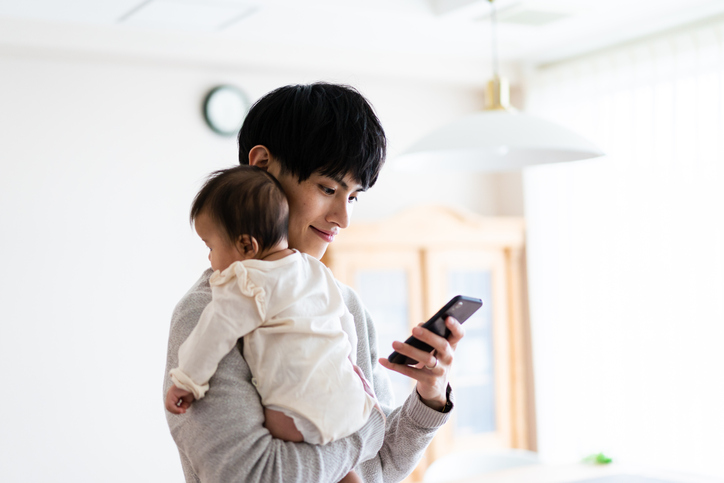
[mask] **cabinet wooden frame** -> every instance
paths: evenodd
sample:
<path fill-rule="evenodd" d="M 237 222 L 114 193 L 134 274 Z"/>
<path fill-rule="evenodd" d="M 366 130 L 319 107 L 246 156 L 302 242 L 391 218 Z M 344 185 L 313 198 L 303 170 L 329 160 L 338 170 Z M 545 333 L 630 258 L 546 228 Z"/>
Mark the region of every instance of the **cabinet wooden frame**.
<path fill-rule="evenodd" d="M 493 315 L 495 331 L 494 354 L 496 369 L 496 403 L 500 409 L 496 417 L 499 433 L 493 438 L 479 438 L 474 441 L 461 438 L 459 442 L 444 428 L 439 431 L 419 469 L 412 476 L 411 482 L 420 479 L 425 466 L 446 453 L 462 446 L 505 447 L 536 450 L 536 442 L 532 362 L 527 302 L 524 221 L 516 217 L 483 217 L 463 210 L 440 206 L 422 206 L 413 208 L 379 222 L 357 222 L 341 232 L 330 246 L 323 260 L 341 282 L 355 287 L 355 274 L 358 270 L 395 268 L 406 270 L 408 280 L 410 328 L 430 317 L 442 304 L 446 295 L 440 273 L 447 267 L 464 267 L 466 263 L 491 269 L 494 290 Z"/>

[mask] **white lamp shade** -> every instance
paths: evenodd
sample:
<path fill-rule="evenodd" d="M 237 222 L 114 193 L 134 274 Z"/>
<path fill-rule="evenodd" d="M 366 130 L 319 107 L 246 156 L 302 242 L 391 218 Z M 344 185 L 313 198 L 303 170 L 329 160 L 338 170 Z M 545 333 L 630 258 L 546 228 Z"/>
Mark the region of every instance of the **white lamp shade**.
<path fill-rule="evenodd" d="M 435 131 L 416 143 L 390 162 L 395 169 L 409 171 L 501 171 L 518 169 L 539 164 L 589 159 L 605 155 L 598 147 L 569 130 L 551 122 L 521 113 L 505 111 L 483 111 L 457 120 Z"/>

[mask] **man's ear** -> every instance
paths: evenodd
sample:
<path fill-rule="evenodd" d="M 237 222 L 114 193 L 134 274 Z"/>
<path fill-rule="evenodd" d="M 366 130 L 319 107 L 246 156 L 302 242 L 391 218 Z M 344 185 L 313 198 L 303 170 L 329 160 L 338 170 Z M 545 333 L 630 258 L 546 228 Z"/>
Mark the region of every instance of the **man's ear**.
<path fill-rule="evenodd" d="M 249 166 L 256 166 L 265 170 L 267 170 L 269 166 L 271 160 L 271 156 L 269 150 L 265 146 L 261 145 L 255 145 L 249 152 Z"/>
<path fill-rule="evenodd" d="M 259 247 L 258 243 L 255 238 L 249 235 L 245 234 L 240 236 L 236 243 L 236 247 L 240 254 L 246 259 L 251 259 L 259 254 Z"/>

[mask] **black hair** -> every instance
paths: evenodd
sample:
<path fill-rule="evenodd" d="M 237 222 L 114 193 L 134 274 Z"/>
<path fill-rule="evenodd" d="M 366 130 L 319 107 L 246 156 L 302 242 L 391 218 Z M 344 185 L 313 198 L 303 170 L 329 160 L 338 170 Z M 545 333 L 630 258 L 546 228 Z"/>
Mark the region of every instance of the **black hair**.
<path fill-rule="evenodd" d="M 349 86 L 324 83 L 316 83 L 307 85 L 292 85 L 279 88 L 265 95 L 254 104 L 245 119 L 238 136 L 239 161 L 241 165 L 248 164 L 250 150 L 257 145 L 264 145 L 273 157 L 280 162 L 282 172 L 294 174 L 300 183 L 316 172 L 337 180 L 349 174 L 366 189 L 374 185 L 384 162 L 386 154 L 386 135 L 370 103 L 355 89 Z"/>
<path fill-rule="evenodd" d="M 247 234 L 255 238 L 261 252 L 287 238 L 289 209 L 287 200 L 282 187 L 275 178 L 262 169 L 250 166 L 239 166 L 213 172 L 207 178 L 205 183 L 194 199 L 190 213 L 190 220 L 192 224 L 200 213 L 205 213 L 223 229 L 231 242 L 235 243 L 241 235 Z"/>

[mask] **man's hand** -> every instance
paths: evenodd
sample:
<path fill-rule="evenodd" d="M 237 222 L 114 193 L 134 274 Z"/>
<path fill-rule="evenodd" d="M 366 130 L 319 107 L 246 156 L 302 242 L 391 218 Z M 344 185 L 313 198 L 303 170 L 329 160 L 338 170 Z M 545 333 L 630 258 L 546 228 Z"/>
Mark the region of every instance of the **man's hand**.
<path fill-rule="evenodd" d="M 447 402 L 447 390 L 449 374 L 458 342 L 464 337 L 464 330 L 459 322 L 451 317 L 447 317 L 445 321 L 446 326 L 450 331 L 450 337 L 446 339 L 420 326 L 413 328 L 412 335 L 421 341 L 426 343 L 434 349 L 431 354 L 399 341 L 393 342 L 392 346 L 395 351 L 420 362 L 414 366 L 390 363 L 386 358 L 379 359 L 380 364 L 387 368 L 417 380 L 416 389 L 422 400 L 427 406 L 437 410 L 442 410 Z"/>

